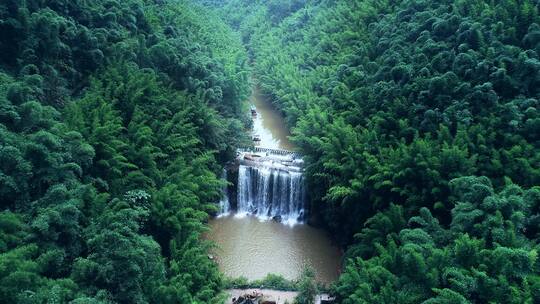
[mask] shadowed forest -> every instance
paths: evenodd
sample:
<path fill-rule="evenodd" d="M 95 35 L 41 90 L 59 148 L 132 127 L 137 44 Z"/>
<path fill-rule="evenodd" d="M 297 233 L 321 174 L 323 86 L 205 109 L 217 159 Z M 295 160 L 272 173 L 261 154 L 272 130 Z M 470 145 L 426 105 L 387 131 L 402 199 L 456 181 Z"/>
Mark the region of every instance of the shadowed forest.
<path fill-rule="evenodd" d="M 122 0 L 1 0 L 0 5 L 0 303 L 224 303 L 226 280 L 207 253 L 213 244 L 202 238 L 209 217 L 217 213 L 224 183 L 220 178 L 224 164 L 235 157 L 236 148 L 252 144 L 246 132 L 251 123 L 246 102 L 251 90 L 250 75 L 285 118 L 295 144 L 304 158 L 312 224 L 325 228 L 345 250 L 341 275 L 329 290 L 338 303 L 415 303 L 436 304 L 481 303 L 540 303 L 540 2 L 536 0 L 461 0 L 455 1 L 399 0 Z M 298 304 L 311 304 L 314 285 L 307 278 L 300 279 Z"/>
<path fill-rule="evenodd" d="M 215 202 L 221 197 L 220 162 L 229 157 L 242 139 L 241 101 L 248 95 L 246 52 L 229 28 L 217 18 L 200 18 L 210 14 L 182 1 L 62 1 L 8 0 L 0 3 L 0 63 L 0 193 L 2 208 L 0 216 L 0 303 L 218 303 L 222 277 L 207 256 L 207 244 L 199 239 L 209 213 L 216 212 Z"/>

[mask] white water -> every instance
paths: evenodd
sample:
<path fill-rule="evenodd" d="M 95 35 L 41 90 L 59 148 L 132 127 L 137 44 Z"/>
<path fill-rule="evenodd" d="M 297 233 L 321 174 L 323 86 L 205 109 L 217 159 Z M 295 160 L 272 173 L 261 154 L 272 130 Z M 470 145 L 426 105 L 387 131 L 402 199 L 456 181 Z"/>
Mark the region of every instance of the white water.
<path fill-rule="evenodd" d="M 219 205 L 220 211 L 218 216 L 224 216 L 229 214 L 230 212 L 230 204 L 228 192 L 228 188 L 227 184 L 225 184 L 222 189 L 222 197 L 219 203 Z M 227 182 L 227 173 L 226 169 L 223 169 L 222 178 L 223 180 Z"/>
<path fill-rule="evenodd" d="M 288 279 L 297 279 L 307 264 L 314 268 L 317 281 L 327 284 L 337 279 L 340 267 L 340 251 L 332 243 L 325 231 L 303 224 L 294 225 L 302 216 L 303 210 L 308 204 L 305 200 L 305 192 L 304 179 L 301 173 L 302 160 L 288 155 L 265 155 L 264 159 L 239 169 L 239 186 L 242 190 L 234 196 L 228 197 L 233 201 L 240 195 L 238 213 L 232 208 L 224 188 L 224 197 L 219 204 L 223 215 L 229 212 L 228 216 L 220 216 L 210 220 L 210 230 L 206 237 L 218 244 L 213 252 L 221 271 L 226 275 L 234 278 L 243 276 L 251 280 L 261 279 L 269 273 L 279 274 Z M 258 114 L 255 120 L 253 133 L 261 137 L 260 147 L 276 149 L 294 150 L 294 146 L 288 140 L 289 133 L 282 118 L 260 94 L 255 87 L 251 100 L 256 107 Z M 282 224 L 268 219 L 279 212 L 282 217 Z M 263 189 L 271 192 L 263 195 Z M 244 161 L 243 165 L 250 163 Z M 256 210 L 257 214 L 251 215 Z"/>
<path fill-rule="evenodd" d="M 294 224 L 303 219 L 305 199 L 305 194 L 304 183 L 302 173 L 282 170 L 269 167 L 255 167 L 240 165 L 238 181 L 238 213 L 250 213 L 255 215 L 261 219 L 271 219 L 279 216 L 281 221 L 288 224 Z"/>
<path fill-rule="evenodd" d="M 278 166 L 277 168 L 264 166 L 258 167 L 252 166 L 240 165 L 238 175 L 237 201 L 236 218 L 242 218 L 248 215 L 255 215 L 258 219 L 263 220 L 276 219 L 287 225 L 294 225 L 301 222 L 304 218 L 306 197 L 303 174 L 299 172 L 283 170 Z M 223 187 L 223 196 L 219 203 L 219 207 L 220 211 L 218 217 L 229 215 L 233 211 L 229 200 L 227 187 Z M 225 171 L 222 178 L 226 180 L 227 176 Z"/>

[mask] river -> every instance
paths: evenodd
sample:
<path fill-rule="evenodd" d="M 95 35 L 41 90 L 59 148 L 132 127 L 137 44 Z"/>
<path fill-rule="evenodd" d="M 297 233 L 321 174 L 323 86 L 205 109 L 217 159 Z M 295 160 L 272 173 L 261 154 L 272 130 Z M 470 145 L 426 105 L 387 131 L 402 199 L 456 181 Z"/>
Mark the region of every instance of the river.
<path fill-rule="evenodd" d="M 340 262 L 340 250 L 332 244 L 325 231 L 310 226 L 306 224 L 287 225 L 270 220 L 265 220 L 249 215 L 229 215 L 218 217 L 210 221 L 210 230 L 207 237 L 218 245 L 214 253 L 220 269 L 224 274 L 230 277 L 245 277 L 251 280 L 260 279 L 270 273 L 279 274 L 288 279 L 297 279 L 306 264 L 314 269 L 317 281 L 326 284 L 333 282 L 339 274 Z M 294 146 L 287 137 L 289 133 L 282 116 L 275 110 L 270 102 L 263 97 L 256 86 L 250 99 L 250 103 L 255 106 L 258 114 L 254 120 L 253 134 L 259 135 L 261 139 L 260 147 L 293 150 Z"/>
<path fill-rule="evenodd" d="M 282 149 L 289 150 L 295 150 L 294 146 L 288 138 L 290 134 L 289 130 L 286 125 L 284 119 L 269 101 L 265 99 L 258 87 L 255 87 L 250 98 L 250 103 L 255 106 L 258 114 L 254 119 L 253 126 L 253 134 L 260 135 L 261 140 L 260 145 L 261 147 Z"/>

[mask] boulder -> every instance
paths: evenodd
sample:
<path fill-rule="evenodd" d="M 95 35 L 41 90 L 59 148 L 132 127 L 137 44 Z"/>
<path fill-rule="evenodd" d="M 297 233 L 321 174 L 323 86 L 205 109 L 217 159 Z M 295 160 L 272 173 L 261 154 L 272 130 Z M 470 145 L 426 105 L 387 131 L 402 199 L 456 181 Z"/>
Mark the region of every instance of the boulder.
<path fill-rule="evenodd" d="M 259 301 L 259 304 L 277 304 L 277 302 L 273 297 L 269 296 L 262 296 Z"/>
<path fill-rule="evenodd" d="M 257 296 L 256 296 L 249 294 L 246 294 L 239 296 L 237 299 L 233 298 L 233 304 L 258 304 L 257 300 Z"/>

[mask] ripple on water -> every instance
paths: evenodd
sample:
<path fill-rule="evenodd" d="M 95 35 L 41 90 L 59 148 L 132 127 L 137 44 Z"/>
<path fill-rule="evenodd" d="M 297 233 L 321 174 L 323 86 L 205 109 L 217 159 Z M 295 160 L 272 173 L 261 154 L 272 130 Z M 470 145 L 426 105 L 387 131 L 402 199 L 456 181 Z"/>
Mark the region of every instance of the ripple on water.
<path fill-rule="evenodd" d="M 218 247 L 214 253 L 220 268 L 227 276 L 234 277 L 244 276 L 250 280 L 261 279 L 269 273 L 280 274 L 288 279 L 296 279 L 306 264 L 314 268 L 317 280 L 323 283 L 328 283 L 334 281 L 338 275 L 340 264 L 340 253 L 338 248 L 333 245 L 323 230 L 316 229 L 304 224 L 300 224 L 289 226 L 278 223 L 271 220 L 263 221 L 255 217 L 245 214 L 240 215 L 233 215 L 212 219 L 210 223 L 211 230 L 207 233 L 207 238 L 214 241 Z"/>
<path fill-rule="evenodd" d="M 221 270 L 229 277 L 238 277 L 243 276 L 251 280 L 264 278 L 268 273 L 280 274 L 288 279 L 297 279 L 306 264 L 313 266 L 318 282 L 329 283 L 337 278 L 341 262 L 340 251 L 333 245 L 324 231 L 304 224 L 300 224 L 293 220 L 287 220 L 283 223 L 277 223 L 267 218 L 256 218 L 245 212 L 241 213 L 220 216 L 210 221 L 210 230 L 205 237 L 218 244 L 214 254 Z M 261 147 L 295 150 L 288 138 L 290 134 L 282 117 L 262 95 L 256 86 L 251 99 L 257 110 L 258 114 L 254 122 L 253 132 L 261 137 Z"/>

